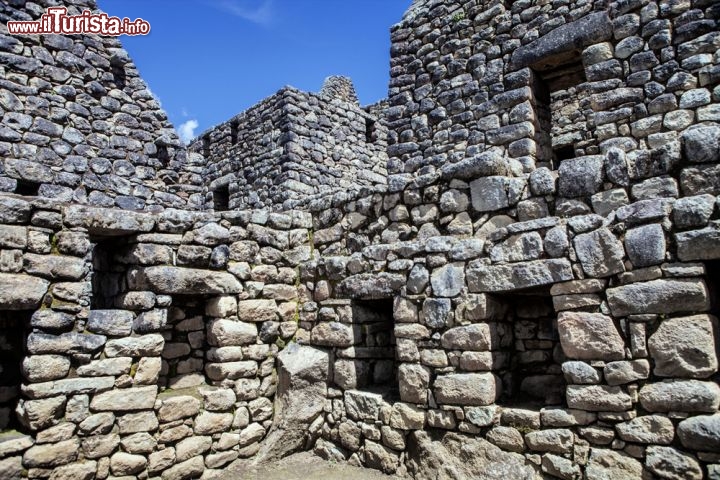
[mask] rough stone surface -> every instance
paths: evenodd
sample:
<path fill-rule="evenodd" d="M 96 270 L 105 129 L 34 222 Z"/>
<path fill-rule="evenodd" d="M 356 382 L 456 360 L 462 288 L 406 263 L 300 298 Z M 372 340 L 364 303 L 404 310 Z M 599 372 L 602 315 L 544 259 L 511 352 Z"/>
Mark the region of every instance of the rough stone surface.
<path fill-rule="evenodd" d="M 706 378 L 715 373 L 718 367 L 713 330 L 713 325 L 716 319 L 707 315 L 696 315 L 689 317 L 681 317 L 664 320 L 654 334 L 649 338 L 648 343 L 649 352 L 655 363 L 654 373 L 659 376 L 668 377 L 691 378 Z"/>

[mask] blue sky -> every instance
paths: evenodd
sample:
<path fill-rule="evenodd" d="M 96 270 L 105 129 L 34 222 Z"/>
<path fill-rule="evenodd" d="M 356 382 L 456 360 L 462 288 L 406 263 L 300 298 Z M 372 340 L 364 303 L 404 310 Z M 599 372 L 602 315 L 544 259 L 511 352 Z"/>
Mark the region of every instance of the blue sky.
<path fill-rule="evenodd" d="M 175 126 L 186 137 L 198 134 L 248 108 L 288 84 L 307 91 L 319 91 L 326 76 L 337 74 L 350 76 L 354 81 L 361 103 L 368 104 L 386 97 L 389 74 L 389 28 L 401 19 L 412 0 L 97 0 L 101 9 L 112 15 L 134 19 L 141 17 L 150 22 L 152 29 L 147 37 L 120 37 L 151 89 L 161 102 Z"/>

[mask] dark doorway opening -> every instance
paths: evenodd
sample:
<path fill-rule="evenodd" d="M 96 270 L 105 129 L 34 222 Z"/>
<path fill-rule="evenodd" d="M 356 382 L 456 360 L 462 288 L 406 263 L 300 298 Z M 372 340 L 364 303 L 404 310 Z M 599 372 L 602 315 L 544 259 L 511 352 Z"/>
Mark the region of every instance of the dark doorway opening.
<path fill-rule="evenodd" d="M 365 135 L 367 143 L 374 143 L 376 139 L 376 121 L 366 118 L 365 122 L 366 126 L 366 130 Z"/>
<path fill-rule="evenodd" d="M 238 141 L 238 133 L 239 127 L 238 122 L 239 121 L 235 120 L 230 123 L 230 139 L 231 145 L 236 145 Z"/>
<path fill-rule="evenodd" d="M 216 212 L 229 211 L 230 196 L 229 191 L 229 186 L 225 185 L 218 188 L 212 191 L 213 197 L 213 207 Z"/>
<path fill-rule="evenodd" d="M 21 364 L 25 355 L 25 340 L 32 311 L 1 311 L 0 316 L 0 432 L 20 428 L 15 412 L 16 407 L 21 394 L 20 387 L 23 381 Z"/>

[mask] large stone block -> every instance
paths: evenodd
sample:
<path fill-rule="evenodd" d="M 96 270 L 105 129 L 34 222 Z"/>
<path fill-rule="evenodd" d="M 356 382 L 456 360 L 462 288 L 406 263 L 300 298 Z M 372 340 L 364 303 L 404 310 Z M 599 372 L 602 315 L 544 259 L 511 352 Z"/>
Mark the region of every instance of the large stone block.
<path fill-rule="evenodd" d="M 651 472 L 658 476 L 656 477 L 671 480 L 701 480 L 703 477 L 703 471 L 698 462 L 693 456 L 670 447 L 658 446 L 649 446 L 646 453 L 646 465 Z"/>
<path fill-rule="evenodd" d="M 591 411 L 620 412 L 629 410 L 632 406 L 632 398 L 618 386 L 588 385 L 568 385 L 566 391 L 566 398 L 568 407 L 576 409 Z"/>
<path fill-rule="evenodd" d="M 89 233 L 99 235 L 115 235 L 133 233 L 148 232 L 152 230 L 155 224 L 155 220 L 152 214 L 134 212 L 126 210 L 97 208 L 77 205 L 73 205 L 64 208 L 64 219 L 66 224 L 73 227 L 84 227 L 88 229 Z"/>
<path fill-rule="evenodd" d="M 396 295 L 405 284 L 406 280 L 405 275 L 382 272 L 373 274 L 361 274 L 352 276 L 345 279 L 339 283 L 336 289 L 337 296 L 346 297 L 357 299 L 379 299 L 390 298 Z"/>
<path fill-rule="evenodd" d="M 673 441 L 675 432 L 673 423 L 669 418 L 658 415 L 644 415 L 636 418 L 624 423 L 617 424 L 616 427 L 618 434 L 622 440 L 635 443 L 656 444 L 668 445 Z"/>
<path fill-rule="evenodd" d="M 577 255 L 580 261 L 584 272 L 591 277 L 606 277 L 625 271 L 623 262 L 624 254 L 623 244 L 612 233 L 608 228 L 601 228 L 592 232 L 576 236 L 574 240 L 574 244 Z"/>
<path fill-rule="evenodd" d="M 467 271 L 467 277 L 469 290 L 474 293 L 493 292 L 506 292 L 571 280 L 574 278 L 570 264 L 566 259 L 553 259 L 549 260 L 538 260 L 509 265 L 487 265 L 479 263 L 472 263 Z"/>
<path fill-rule="evenodd" d="M 558 330 L 562 347 L 566 356 L 572 359 L 583 360 L 599 360 L 610 361 L 623 359 L 625 355 L 624 342 L 611 317 L 596 313 L 570 312 L 561 312 L 558 316 Z"/>
<path fill-rule="evenodd" d="M 720 224 L 714 223 L 708 227 L 693 231 L 677 233 L 675 237 L 676 238 L 678 258 L 683 261 L 704 260 L 711 260 L 720 258 Z"/>
<path fill-rule="evenodd" d="M 483 406 L 493 404 L 497 399 L 501 393 L 502 383 L 493 373 L 473 373 L 471 374 L 451 374 L 441 375 L 436 378 L 434 386 L 435 399 L 440 404 L 462 405 L 475 406 Z"/>
<path fill-rule="evenodd" d="M 315 345 L 327 346 L 345 348 L 354 345 L 361 337 L 361 333 L 358 328 L 357 333 L 352 326 L 338 322 L 324 322 L 316 325 L 311 332 L 311 342 Z"/>
<path fill-rule="evenodd" d="M 383 403 L 382 395 L 374 393 L 361 391 L 348 390 L 344 394 L 345 407 L 348 415 L 351 419 L 361 421 L 373 421 L 378 420 Z"/>
<path fill-rule="evenodd" d="M 606 449 L 591 448 L 590 459 L 585 470 L 585 479 L 590 480 L 635 480 L 643 478 L 644 471 L 641 463 L 628 455 L 624 453 Z"/>
<path fill-rule="evenodd" d="M 23 465 L 27 468 L 47 468 L 67 464 L 76 460 L 78 456 L 78 452 L 80 444 L 78 439 L 71 439 L 52 444 L 37 445 L 27 450 L 23 456 Z"/>
<path fill-rule="evenodd" d="M 678 435 L 683 446 L 694 450 L 715 452 L 720 451 L 720 414 L 702 415 L 691 417 L 680 422 L 677 431 Z"/>
<path fill-rule="evenodd" d="M 277 320 L 277 306 L 275 300 L 258 300 L 247 300 L 238 302 L 238 317 L 241 321 L 258 322 L 272 321 Z"/>
<path fill-rule="evenodd" d="M 508 189 L 507 185 L 509 178 L 501 176 L 490 176 L 480 178 L 470 183 L 472 204 L 473 208 L 479 212 L 488 212 L 508 208 L 510 204 L 508 197 Z"/>
<path fill-rule="evenodd" d="M 441 297 L 453 297 L 459 295 L 465 285 L 465 280 L 464 263 L 451 263 L 436 269 L 432 272 L 431 283 L 434 295 Z"/>
<path fill-rule="evenodd" d="M 451 328 L 442 335 L 441 340 L 443 348 L 450 350 L 487 351 L 499 346 L 499 338 L 495 330 L 495 326 L 488 323 L 480 323 L 466 326 Z"/>
<path fill-rule="evenodd" d="M 452 305 L 450 299 L 442 298 L 428 298 L 423 302 L 422 315 L 425 325 L 431 328 L 441 328 L 446 325 L 452 312 Z"/>
<path fill-rule="evenodd" d="M 666 245 L 664 232 L 661 224 L 652 224 L 638 227 L 628 230 L 625 237 L 625 244 L 629 259 L 635 267 L 644 267 L 661 264 L 665 258 Z"/>
<path fill-rule="evenodd" d="M 84 277 L 87 272 L 87 266 L 85 262 L 82 258 L 59 255 L 39 255 L 30 253 L 26 253 L 23 257 L 25 269 L 29 274 L 41 276 L 53 280 L 79 280 Z"/>
<path fill-rule="evenodd" d="M 87 334 L 83 334 L 75 332 L 71 332 L 58 335 L 45 334 L 41 333 L 32 333 L 28 335 L 27 346 L 28 352 L 32 354 L 61 354 L 84 353 L 91 353 L 100 349 L 106 343 L 106 337 L 102 335 Z"/>
<path fill-rule="evenodd" d="M 159 334 L 150 334 L 136 337 L 128 337 L 119 339 L 109 340 L 105 347 L 105 353 L 107 357 L 146 357 L 159 356 L 162 354 L 165 343 L 163 336 Z"/>
<path fill-rule="evenodd" d="M 90 404 L 91 409 L 97 411 L 132 411 L 153 409 L 157 395 L 157 386 L 142 387 L 119 389 L 112 390 L 95 395 Z"/>
<path fill-rule="evenodd" d="M 672 318 L 663 321 L 648 342 L 650 354 L 655 363 L 654 373 L 659 376 L 689 378 L 706 378 L 717 372 L 718 366 L 713 330 L 713 324 L 717 323 L 716 319 L 708 315 L 696 315 L 689 317 Z"/>
<path fill-rule="evenodd" d="M 620 317 L 635 314 L 665 314 L 681 312 L 701 312 L 709 310 L 709 303 L 707 287 L 703 281 L 698 279 L 663 279 L 646 282 L 639 282 L 608 289 L 606 293 L 610 309 L 614 317 Z"/>
<path fill-rule="evenodd" d="M 22 274 L 0 273 L 0 309 L 5 310 L 32 310 L 38 308 L 49 287 L 50 282 L 44 279 Z"/>
<path fill-rule="evenodd" d="M 720 404 L 720 386 L 713 382 L 704 382 L 696 380 L 669 380 L 661 382 L 647 384 L 640 390 L 639 397 L 642 407 L 649 412 L 704 412 L 713 413 L 717 411 Z"/>
<path fill-rule="evenodd" d="M 603 176 L 604 156 L 600 155 L 592 155 L 562 161 L 558 170 L 558 186 L 559 194 L 563 197 L 569 198 L 580 197 L 588 197 L 598 192 L 602 186 Z"/>
<path fill-rule="evenodd" d="M 135 317 L 132 312 L 124 310 L 91 310 L 87 324 L 87 328 L 90 332 L 111 336 L 128 336 L 131 334 L 133 321 Z"/>
<path fill-rule="evenodd" d="M 415 364 L 402 364 L 398 370 L 398 381 L 401 400 L 404 402 L 419 404 L 427 404 L 427 391 L 430 381 L 430 370 L 423 366 Z"/>
<path fill-rule="evenodd" d="M 199 295 L 210 294 L 217 295 L 236 294 L 242 292 L 242 286 L 235 276 L 225 272 L 166 266 L 155 266 L 131 270 L 128 274 L 129 282 L 132 288 L 138 290 L 148 290 L 155 293 L 168 294 L 186 294 Z"/>
<path fill-rule="evenodd" d="M 210 345 L 218 347 L 227 347 L 251 344 L 256 342 L 258 333 L 257 325 L 253 323 L 240 322 L 231 320 L 215 320 L 208 325 L 207 332 Z"/>

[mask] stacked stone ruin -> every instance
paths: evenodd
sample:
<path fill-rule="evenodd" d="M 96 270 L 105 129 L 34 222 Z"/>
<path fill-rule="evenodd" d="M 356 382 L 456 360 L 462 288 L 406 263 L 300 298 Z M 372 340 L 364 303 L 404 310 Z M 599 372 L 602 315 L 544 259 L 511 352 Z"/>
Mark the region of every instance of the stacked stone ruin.
<path fill-rule="evenodd" d="M 331 77 L 317 95 L 289 87 L 206 133 L 186 149 L 118 41 L 94 36 L 9 36 L 3 26 L 0 39 L 0 478 L 62 479 L 208 479 L 244 462 L 278 461 L 294 451 L 311 450 L 325 458 L 419 478 L 720 479 L 720 393 L 717 358 L 720 297 L 720 4 L 711 0 L 518 0 L 416 0 L 392 31 L 389 99 L 363 109 L 346 77 Z M 0 22 L 38 18 L 54 1 L 0 3 Z M 65 0 L 71 14 L 96 5 L 89 0 Z"/>

